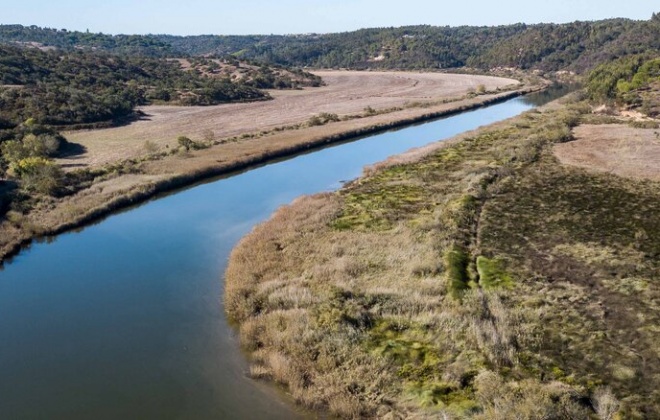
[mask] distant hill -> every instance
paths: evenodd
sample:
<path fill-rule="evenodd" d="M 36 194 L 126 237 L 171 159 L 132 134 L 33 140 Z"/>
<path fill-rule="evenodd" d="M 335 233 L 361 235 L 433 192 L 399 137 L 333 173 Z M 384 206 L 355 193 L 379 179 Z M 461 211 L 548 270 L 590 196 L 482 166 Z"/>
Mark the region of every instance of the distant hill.
<path fill-rule="evenodd" d="M 660 14 L 655 14 L 647 21 L 619 19 L 561 24 L 520 24 L 491 27 L 450 27 L 416 26 L 368 29 L 334 34 L 223 36 L 110 35 L 17 25 L 0 25 L 0 65 L 0 119 L 3 125 L 16 125 L 28 117 L 50 125 L 69 125 L 113 121 L 131 114 L 134 106 L 157 101 L 191 105 L 205 105 L 231 101 L 264 99 L 268 96 L 258 89 L 316 86 L 322 83 L 317 77 L 292 67 L 403 69 L 442 69 L 468 66 L 486 70 L 499 67 L 512 67 L 530 70 L 553 71 L 566 70 L 581 73 L 613 60 L 640 54 L 650 57 L 660 54 Z"/>
<path fill-rule="evenodd" d="M 68 50 L 85 49 L 131 55 L 154 57 L 233 56 L 265 63 L 291 66 L 404 69 L 454 68 L 466 66 L 487 69 L 495 67 L 512 67 L 549 71 L 566 70 L 582 72 L 606 61 L 628 55 L 660 51 L 660 15 L 654 14 L 648 21 L 618 19 L 560 24 L 520 24 L 491 27 L 453 27 L 411 26 L 396 28 L 378 28 L 331 34 L 220 36 L 212 35 L 190 36 L 155 35 L 109 35 L 16 25 L 0 25 L 0 42 L 35 46 L 42 48 L 55 47 Z"/>
<path fill-rule="evenodd" d="M 358 31 L 321 35 L 315 34 L 283 36 L 198 36 L 179 37 L 162 35 L 155 38 L 171 46 L 173 50 L 195 55 L 212 54 L 231 54 L 264 62 L 299 66 L 365 68 L 402 68 L 409 69 L 471 67 L 486 69 L 497 67 L 514 67 L 549 71 L 566 70 L 582 72 L 608 60 L 626 55 L 660 50 L 660 16 L 654 15 L 649 21 L 619 19 L 561 24 L 514 25 L 491 27 L 449 27 L 413 26 L 394 28 L 363 29 Z"/>
<path fill-rule="evenodd" d="M 34 26 L 10 25 L 0 25 L 0 42 L 5 43 L 9 42 L 26 44 L 35 43 L 43 46 L 56 47 L 60 49 L 78 49 L 83 48 L 135 55 L 142 55 L 156 57 L 160 57 L 172 55 L 172 47 L 152 36 L 132 35 L 107 35 L 99 33 L 94 33 L 53 29 Z"/>

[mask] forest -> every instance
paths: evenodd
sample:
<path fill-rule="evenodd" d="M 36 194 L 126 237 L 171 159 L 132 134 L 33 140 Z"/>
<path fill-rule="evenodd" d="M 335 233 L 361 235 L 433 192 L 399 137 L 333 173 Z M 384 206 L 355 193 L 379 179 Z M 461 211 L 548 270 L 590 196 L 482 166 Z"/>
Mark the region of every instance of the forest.
<path fill-rule="evenodd" d="M 423 25 L 394 28 L 376 28 L 331 34 L 221 36 L 217 35 L 182 36 L 162 35 L 108 35 L 15 25 L 0 25 L 0 42 L 33 43 L 70 50 L 81 49 L 108 51 L 119 54 L 159 57 L 204 56 L 225 57 L 229 55 L 262 63 L 302 67 L 367 69 L 442 69 L 468 66 L 486 70 L 497 67 L 512 67 L 549 71 L 568 70 L 580 73 L 591 69 L 603 62 L 627 55 L 660 51 L 660 15 L 655 14 L 648 20 L 613 19 L 589 22 L 575 22 L 563 24 L 519 24 L 489 27 L 439 27 Z"/>
<path fill-rule="evenodd" d="M 514 25 L 490 27 L 450 27 L 412 26 L 397 28 L 364 29 L 347 33 L 276 36 L 192 36 L 188 37 L 158 36 L 157 39 L 172 46 L 173 51 L 195 54 L 231 54 L 268 63 L 329 68 L 437 69 L 468 66 L 486 70 L 495 67 L 514 67 L 547 71 L 567 70 L 583 72 L 602 62 L 625 55 L 660 50 L 660 16 L 654 15 L 649 21 L 636 21 L 624 19 L 558 24 Z"/>

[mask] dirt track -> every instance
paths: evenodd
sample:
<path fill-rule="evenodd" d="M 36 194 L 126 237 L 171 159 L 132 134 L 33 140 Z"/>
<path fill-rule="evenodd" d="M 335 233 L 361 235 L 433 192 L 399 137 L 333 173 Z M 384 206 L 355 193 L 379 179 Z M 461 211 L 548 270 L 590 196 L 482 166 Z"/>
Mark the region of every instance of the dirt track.
<path fill-rule="evenodd" d="M 74 160 L 76 165 L 98 165 L 145 154 L 145 142 L 150 141 L 158 148 L 175 147 L 177 136 L 184 135 L 198 141 L 211 133 L 217 138 L 229 137 L 304 122 L 312 116 L 324 112 L 345 115 L 363 112 L 365 108 L 383 109 L 418 102 L 427 102 L 463 96 L 468 91 L 482 85 L 489 90 L 518 83 L 514 80 L 496 77 L 431 73 L 393 72 L 319 71 L 315 73 L 323 78 L 328 86 L 295 91 L 271 91 L 274 100 L 264 102 L 220 105 L 211 107 L 192 107 L 150 106 L 141 108 L 148 115 L 144 119 L 126 126 L 108 129 L 72 132 L 66 133 L 68 140 L 84 145 L 88 152 Z"/>

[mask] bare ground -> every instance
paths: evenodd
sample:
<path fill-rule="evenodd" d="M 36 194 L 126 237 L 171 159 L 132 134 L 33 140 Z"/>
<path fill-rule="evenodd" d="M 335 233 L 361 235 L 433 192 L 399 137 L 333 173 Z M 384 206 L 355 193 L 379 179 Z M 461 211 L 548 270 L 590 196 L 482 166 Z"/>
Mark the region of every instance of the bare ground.
<path fill-rule="evenodd" d="M 627 125 L 619 124 L 607 124 L 605 125 L 582 125 L 574 129 L 575 141 L 555 145 L 554 150 L 556 156 L 562 163 L 597 171 L 611 173 L 621 176 L 640 179 L 644 178 L 653 180 L 660 181 L 660 130 L 633 128 Z"/>
<path fill-rule="evenodd" d="M 225 138 L 247 133 L 272 130 L 277 127 L 301 123 L 320 113 L 332 113 L 342 116 L 363 112 L 365 108 L 381 109 L 409 105 L 416 102 L 431 102 L 451 98 L 458 98 L 482 84 L 488 91 L 518 83 L 514 80 L 496 77 L 434 73 L 331 71 L 319 71 L 315 73 L 323 78 L 328 86 L 292 91 L 270 91 L 275 100 L 253 103 L 230 104 L 208 107 L 148 106 L 141 109 L 146 115 L 143 119 L 130 125 L 108 129 L 70 132 L 64 134 L 71 141 L 82 145 L 88 150 L 85 154 L 77 157 L 73 163 L 77 165 L 100 165 L 145 154 L 145 142 L 149 141 L 159 148 L 175 148 L 177 136 L 184 135 L 196 140 L 200 140 L 211 135 L 215 138 Z"/>

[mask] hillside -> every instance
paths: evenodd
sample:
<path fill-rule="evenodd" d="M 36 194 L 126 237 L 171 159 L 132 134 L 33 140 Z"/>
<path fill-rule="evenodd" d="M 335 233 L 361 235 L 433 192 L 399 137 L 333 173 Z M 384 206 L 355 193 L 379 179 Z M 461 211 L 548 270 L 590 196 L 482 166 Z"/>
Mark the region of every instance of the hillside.
<path fill-rule="evenodd" d="M 655 16 L 646 22 L 620 19 L 562 24 L 515 25 L 492 27 L 443 27 L 419 26 L 367 29 L 345 33 L 278 36 L 197 36 L 190 37 L 157 36 L 158 40 L 171 45 L 174 50 L 191 54 L 229 54 L 271 63 L 302 66 L 321 67 L 426 69 L 433 68 L 451 68 L 467 66 L 488 69 L 496 67 L 515 67 L 548 71 L 567 70 L 582 72 L 601 62 L 629 54 L 660 50 L 660 17 Z"/>
<path fill-rule="evenodd" d="M 16 25 L 0 25 L 0 42 L 38 43 L 42 48 L 50 46 L 72 49 L 81 48 L 161 57 L 192 56 L 209 56 L 224 57 L 229 55 L 258 62 L 291 66 L 325 68 L 432 69 L 462 67 L 466 66 L 487 69 L 498 67 L 514 67 L 547 71 L 568 70 L 580 72 L 590 69 L 599 63 L 626 55 L 660 50 L 660 16 L 655 14 L 647 21 L 618 19 L 560 24 L 520 24 L 492 27 L 453 27 L 411 26 L 396 28 L 375 28 L 332 34 L 223 36 L 209 35 L 190 36 L 148 35 L 141 36 L 121 35 L 114 36 Z"/>
<path fill-rule="evenodd" d="M 20 45 L 38 47 L 44 49 L 76 50 L 81 49 L 97 50 L 130 55 L 139 55 L 155 57 L 173 56 L 172 46 L 150 36 L 134 35 L 120 35 L 114 36 L 97 33 L 70 31 L 65 29 L 43 28 L 34 25 L 30 26 L 16 25 L 0 25 L 0 43 L 14 43 Z"/>
<path fill-rule="evenodd" d="M 305 72 L 269 66 L 258 66 L 233 59 L 228 63 L 198 59 L 192 61 L 154 58 L 85 51 L 42 50 L 0 44 L 0 120 L 6 125 L 16 126 L 31 117 L 40 123 L 53 126 L 88 124 L 116 121 L 132 115 L 135 106 L 153 103 L 165 103 L 183 105 L 211 105 L 229 102 L 269 99 L 269 94 L 259 89 L 296 88 L 304 86 L 319 86 L 321 82 L 319 78 Z"/>

